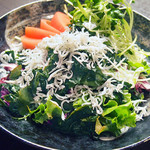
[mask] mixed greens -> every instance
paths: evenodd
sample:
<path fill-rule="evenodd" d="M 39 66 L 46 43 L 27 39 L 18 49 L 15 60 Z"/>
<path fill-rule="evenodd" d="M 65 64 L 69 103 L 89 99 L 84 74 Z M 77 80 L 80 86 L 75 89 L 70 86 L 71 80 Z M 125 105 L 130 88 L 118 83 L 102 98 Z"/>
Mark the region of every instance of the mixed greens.
<path fill-rule="evenodd" d="M 0 68 L 0 99 L 1 105 L 6 107 L 15 119 L 26 119 L 31 122 L 33 121 L 39 124 L 46 124 L 53 129 L 63 133 L 79 135 L 87 134 L 87 135 L 98 138 L 102 136 L 119 136 L 130 128 L 136 126 L 136 121 L 142 120 L 143 117 L 149 115 L 146 96 L 150 89 L 150 68 L 146 58 L 150 53 L 143 50 L 136 44 L 136 35 L 133 40 L 131 32 L 133 24 L 133 12 L 129 3 L 125 0 L 114 0 L 111 2 L 108 0 L 85 0 L 83 4 L 78 0 L 66 0 L 69 7 L 71 6 L 75 9 L 70 12 L 65 12 L 72 18 L 71 23 L 64 33 L 51 37 L 47 37 L 42 40 L 34 50 L 27 49 L 15 50 L 6 50 L 0 54 L 1 63 Z"/>

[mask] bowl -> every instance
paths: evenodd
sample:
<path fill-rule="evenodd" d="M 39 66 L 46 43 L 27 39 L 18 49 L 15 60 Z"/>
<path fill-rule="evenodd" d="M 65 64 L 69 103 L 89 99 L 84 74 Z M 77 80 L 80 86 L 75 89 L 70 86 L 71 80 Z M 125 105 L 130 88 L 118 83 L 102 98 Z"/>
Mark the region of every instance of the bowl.
<path fill-rule="evenodd" d="M 129 131 L 120 137 L 112 141 L 104 141 L 94 140 L 89 137 L 85 136 L 75 136 L 67 135 L 52 131 L 52 130 L 44 126 L 34 124 L 25 120 L 20 121 L 13 119 L 9 112 L 2 107 L 0 107 L 0 126 L 1 130 L 26 143 L 35 147 L 43 149 L 51 149 L 72 150 L 76 150 L 83 149 L 90 150 L 92 149 L 97 150 L 105 148 L 106 150 L 113 149 L 120 149 L 133 148 L 137 146 L 150 140 L 150 130 L 149 126 L 150 122 L 150 116 L 143 119 L 142 121 L 138 122 L 136 128 L 130 128 Z M 39 27 L 40 18 L 51 18 L 56 11 L 63 11 L 64 5 L 64 1 L 60 0 L 56 0 L 52 1 L 48 0 L 46 1 L 39 1 L 28 4 L 20 7 L 8 13 L 0 18 L 0 52 L 1 52 L 8 48 L 14 48 L 14 37 L 23 35 L 25 26 L 32 26 Z M 134 11 L 134 16 L 133 34 L 138 36 L 137 42 L 140 47 L 149 52 L 150 46 L 150 20 L 139 14 Z"/>

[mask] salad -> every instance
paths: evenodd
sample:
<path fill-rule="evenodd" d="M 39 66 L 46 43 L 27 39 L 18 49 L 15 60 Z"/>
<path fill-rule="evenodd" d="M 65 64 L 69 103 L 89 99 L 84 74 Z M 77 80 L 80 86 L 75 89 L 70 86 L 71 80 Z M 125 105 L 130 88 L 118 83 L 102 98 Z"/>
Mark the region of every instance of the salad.
<path fill-rule="evenodd" d="M 46 125 L 59 132 L 67 134 L 78 135 L 88 135 L 98 139 L 104 136 L 111 137 L 118 137 L 129 130 L 129 128 L 136 126 L 136 122 L 144 119 L 142 118 L 150 115 L 147 96 L 150 90 L 150 67 L 147 58 L 150 54 L 139 47 L 136 43 L 136 34 L 133 39 L 131 32 L 133 24 L 133 12 L 131 6 L 132 1 L 128 2 L 125 0 L 85 0 L 83 4 L 78 0 L 65 0 L 68 6 L 74 8 L 70 13 L 65 6 L 65 14 L 58 12 L 55 14 L 51 21 L 42 20 L 42 24 L 40 29 L 32 27 L 26 29 L 25 35 L 21 38 L 21 47 L 14 49 L 7 49 L 0 54 L 0 104 L 8 110 L 14 118 L 19 120 L 24 119 L 28 121 Z"/>

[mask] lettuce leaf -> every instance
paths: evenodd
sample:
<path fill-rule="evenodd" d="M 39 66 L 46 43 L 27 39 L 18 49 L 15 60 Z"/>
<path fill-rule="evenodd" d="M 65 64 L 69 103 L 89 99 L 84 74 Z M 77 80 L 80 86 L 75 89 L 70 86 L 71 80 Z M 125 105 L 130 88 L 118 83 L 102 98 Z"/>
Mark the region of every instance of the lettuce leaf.
<path fill-rule="evenodd" d="M 37 123 L 43 124 L 45 122 L 49 120 L 56 119 L 56 118 L 61 119 L 63 115 L 62 109 L 59 107 L 57 103 L 51 100 L 52 97 L 50 95 L 46 103 L 45 104 L 41 103 L 35 110 L 30 110 L 28 106 L 29 113 L 25 116 L 21 118 L 18 119 L 26 119 L 30 117 L 33 118 L 31 119 Z"/>
<path fill-rule="evenodd" d="M 18 78 L 21 74 L 21 71 L 22 67 L 23 66 L 19 65 L 11 71 L 9 78 L 10 80 L 14 80 Z"/>
<path fill-rule="evenodd" d="M 129 61 L 128 62 L 129 66 L 132 67 L 133 70 L 135 70 L 140 67 L 143 67 L 144 69 L 143 73 L 144 72 L 148 72 L 146 73 L 150 74 L 150 68 L 146 61 L 138 62 L 131 61 L 133 62 Z"/>
<path fill-rule="evenodd" d="M 101 123 L 105 126 L 107 126 L 107 131 L 109 131 L 117 135 L 119 134 L 121 129 L 127 126 L 130 127 L 135 127 L 136 125 L 136 113 L 134 111 L 134 107 L 131 100 L 131 94 L 127 92 L 129 91 L 124 91 L 123 95 L 124 97 L 123 101 L 122 99 L 122 104 L 119 105 L 115 100 L 110 100 L 105 104 L 103 104 L 104 108 L 104 110 L 102 114 L 102 118 L 107 120 L 104 120 L 106 121 Z M 100 131 L 98 132 L 97 130 L 98 134 Z"/>

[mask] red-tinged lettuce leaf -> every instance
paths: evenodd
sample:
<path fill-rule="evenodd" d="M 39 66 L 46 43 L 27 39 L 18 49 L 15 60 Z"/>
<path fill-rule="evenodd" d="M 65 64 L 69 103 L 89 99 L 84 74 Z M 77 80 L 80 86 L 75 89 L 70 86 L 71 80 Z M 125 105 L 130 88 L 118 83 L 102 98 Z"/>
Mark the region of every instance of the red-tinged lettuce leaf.
<path fill-rule="evenodd" d="M 7 80 L 9 79 L 6 77 L 4 77 L 0 79 L 0 84 L 6 83 L 4 82 Z"/>
<path fill-rule="evenodd" d="M 11 71 L 18 66 L 16 65 L 18 64 L 14 64 L 8 63 L 10 64 L 4 64 L 2 65 L 6 71 Z"/>
<path fill-rule="evenodd" d="M 144 91 L 142 90 L 145 90 L 149 92 L 150 92 L 150 83 L 147 81 L 143 81 L 141 82 L 137 82 L 135 86 L 136 90 L 137 91 L 141 93 Z"/>

